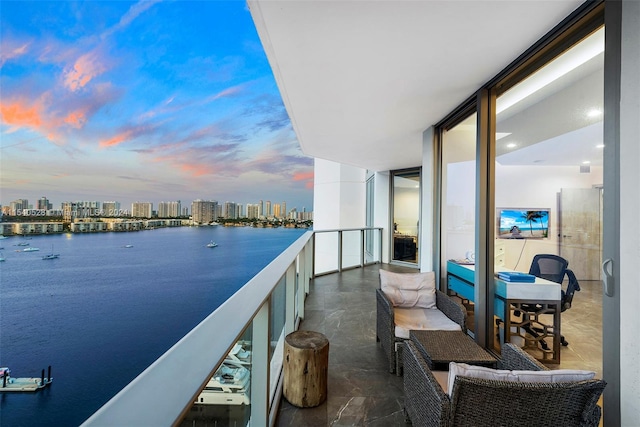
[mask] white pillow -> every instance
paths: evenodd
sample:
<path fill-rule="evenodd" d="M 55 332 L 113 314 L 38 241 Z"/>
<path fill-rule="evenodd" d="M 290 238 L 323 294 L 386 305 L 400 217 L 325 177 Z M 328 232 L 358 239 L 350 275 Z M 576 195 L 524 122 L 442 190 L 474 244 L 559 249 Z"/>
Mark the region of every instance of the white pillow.
<path fill-rule="evenodd" d="M 540 383 L 576 382 L 580 381 L 593 379 L 595 376 L 595 371 L 573 370 L 566 369 L 539 371 L 517 370 L 513 371 L 505 370 L 497 370 L 489 368 L 461 363 L 450 362 L 449 367 L 448 387 L 449 395 L 451 395 L 456 376 L 461 376 L 502 381 Z"/>
<path fill-rule="evenodd" d="M 432 308 L 436 308 L 435 276 L 434 272 L 415 273 L 395 273 L 385 270 L 380 270 L 380 275 L 381 289 L 390 300 L 395 307 L 411 308 L 409 307 Z"/>

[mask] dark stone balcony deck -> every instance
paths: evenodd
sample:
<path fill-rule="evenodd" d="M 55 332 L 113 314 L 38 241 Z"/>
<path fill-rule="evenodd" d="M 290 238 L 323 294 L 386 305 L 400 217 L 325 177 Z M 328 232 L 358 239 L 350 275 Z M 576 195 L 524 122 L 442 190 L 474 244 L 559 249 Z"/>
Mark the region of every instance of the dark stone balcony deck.
<path fill-rule="evenodd" d="M 376 339 L 376 302 L 374 290 L 379 286 L 379 268 L 402 272 L 417 272 L 413 269 L 393 265 L 383 264 L 317 277 L 311 283 L 305 307 L 306 316 L 299 329 L 317 331 L 326 335 L 330 342 L 330 346 L 327 401 L 318 407 L 301 409 L 295 407 L 282 398 L 276 426 L 405 426 L 403 411 L 403 387 L 402 378 L 388 372 L 388 363 Z M 562 348 L 562 364 L 549 367 L 595 370 L 601 378 L 601 288 L 598 282 L 581 283 L 583 291 L 575 295 L 573 308 L 563 313 L 563 333 L 571 345 Z"/>

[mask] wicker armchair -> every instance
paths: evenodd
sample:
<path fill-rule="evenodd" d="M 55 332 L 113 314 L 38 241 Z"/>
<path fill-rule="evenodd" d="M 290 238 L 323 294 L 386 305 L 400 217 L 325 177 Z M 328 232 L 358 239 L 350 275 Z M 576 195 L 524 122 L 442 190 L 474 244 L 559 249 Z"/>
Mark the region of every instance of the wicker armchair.
<path fill-rule="evenodd" d="M 397 337 L 395 333 L 394 306 L 381 289 L 376 289 L 377 309 L 377 320 L 376 325 L 377 341 L 379 341 L 383 350 L 389 361 L 389 372 L 394 373 L 401 374 L 402 366 L 402 347 L 406 339 Z M 443 292 L 436 290 L 436 307 L 450 319 L 459 325 L 462 331 L 466 332 L 466 310 L 459 304 L 450 298 Z"/>
<path fill-rule="evenodd" d="M 415 346 L 412 342 L 406 342 L 404 354 L 405 416 L 415 426 L 435 426 L 439 427 L 458 426 L 488 427 L 493 426 L 598 426 L 601 415 L 601 410 L 597 402 L 606 385 L 605 381 L 596 379 L 576 382 L 543 383 L 511 382 L 456 376 L 451 395 L 445 393 Z M 499 365 L 500 369 L 513 370 L 548 370 L 515 345 L 508 343 L 502 347 L 502 358 Z"/>

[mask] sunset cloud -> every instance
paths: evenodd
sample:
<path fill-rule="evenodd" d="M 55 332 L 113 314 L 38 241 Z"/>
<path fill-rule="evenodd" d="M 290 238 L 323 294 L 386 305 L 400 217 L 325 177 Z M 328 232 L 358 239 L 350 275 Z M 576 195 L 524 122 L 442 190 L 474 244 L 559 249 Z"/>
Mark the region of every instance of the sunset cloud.
<path fill-rule="evenodd" d="M 105 140 L 99 142 L 99 147 L 103 148 L 108 147 L 115 146 L 132 139 L 134 134 L 133 130 L 126 130 L 116 135 L 109 139 Z"/>
<path fill-rule="evenodd" d="M 27 53 L 27 49 L 30 43 L 25 43 L 13 41 L 7 41 L 0 43 L 0 68 L 2 68 L 6 62 L 10 60 L 21 56 Z"/>
<path fill-rule="evenodd" d="M 42 105 L 31 105 L 22 100 L 17 100 L 7 103 L 0 101 L 0 116 L 3 123 L 11 126 L 31 128 L 37 130 L 42 127 L 43 123 L 41 109 Z"/>
<path fill-rule="evenodd" d="M 77 59 L 72 67 L 65 72 L 64 81 L 65 87 L 74 92 L 84 87 L 93 79 L 106 71 L 107 67 L 103 64 L 103 60 L 100 56 L 97 51 L 92 51 L 81 56 Z"/>

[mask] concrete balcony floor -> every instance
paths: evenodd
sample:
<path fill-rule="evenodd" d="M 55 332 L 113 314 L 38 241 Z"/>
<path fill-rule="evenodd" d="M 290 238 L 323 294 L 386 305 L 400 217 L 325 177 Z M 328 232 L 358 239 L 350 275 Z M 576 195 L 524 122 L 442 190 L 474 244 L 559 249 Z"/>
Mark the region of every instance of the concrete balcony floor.
<path fill-rule="evenodd" d="M 317 277 L 311 283 L 305 307 L 306 316 L 299 329 L 321 332 L 329 338 L 330 346 L 327 401 L 318 407 L 300 409 L 290 404 L 282 397 L 276 426 L 405 426 L 403 411 L 403 387 L 402 378 L 388 372 L 388 363 L 376 339 L 376 311 L 375 290 L 379 285 L 379 268 L 400 272 L 417 272 L 413 269 L 393 265 L 383 264 Z M 591 284 L 581 284 L 583 291 L 575 295 L 572 309 L 563 313 L 563 333 L 570 343 L 569 347 L 562 347 L 561 365 L 548 365 L 552 368 L 591 369 L 601 378 L 601 292 L 596 281 Z"/>

